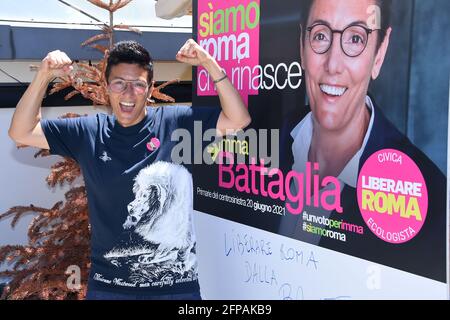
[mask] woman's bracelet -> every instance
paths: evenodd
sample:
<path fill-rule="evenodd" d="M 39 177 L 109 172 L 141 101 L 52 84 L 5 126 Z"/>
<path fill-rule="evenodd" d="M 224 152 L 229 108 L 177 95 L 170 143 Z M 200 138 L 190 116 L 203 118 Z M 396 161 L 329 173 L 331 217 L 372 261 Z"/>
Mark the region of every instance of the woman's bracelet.
<path fill-rule="evenodd" d="M 216 80 L 213 80 L 213 83 L 216 84 L 226 79 L 227 77 L 226 73 L 225 73 L 223 69 L 222 71 L 224 75 L 224 76 Z"/>

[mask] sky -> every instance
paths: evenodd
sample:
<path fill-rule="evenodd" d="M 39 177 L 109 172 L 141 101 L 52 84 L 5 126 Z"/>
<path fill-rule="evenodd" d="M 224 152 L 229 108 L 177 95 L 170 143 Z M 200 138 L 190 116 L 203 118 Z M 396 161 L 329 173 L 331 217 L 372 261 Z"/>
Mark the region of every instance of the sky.
<path fill-rule="evenodd" d="M 96 21 L 56 0 L 23 0 L 19 1 L 7 0 L 0 0 L 0 20 L 15 20 L 38 21 L 45 21 L 69 23 L 96 23 Z M 156 17 L 154 6 L 155 0 L 133 0 L 130 4 L 114 13 L 115 24 L 124 23 L 122 24 L 157 27 L 163 27 L 166 29 L 178 29 L 176 30 L 165 30 L 168 31 L 184 31 L 191 32 L 192 20 L 192 16 L 186 16 L 170 20 L 166 20 Z M 107 11 L 97 7 L 86 0 L 63 0 L 66 2 L 88 13 L 98 19 L 104 22 L 109 22 L 109 15 Z M 23 24 L 23 23 L 0 21 L 0 24 L 8 24 L 26 26 L 43 26 L 47 27 L 50 25 Z M 84 26 L 71 25 L 67 25 L 71 28 L 78 27 L 82 28 Z M 148 29 L 140 27 L 141 30 L 145 31 Z M 52 25 L 56 27 L 62 27 L 62 25 Z M 107 2 L 107 0 L 102 1 Z"/>

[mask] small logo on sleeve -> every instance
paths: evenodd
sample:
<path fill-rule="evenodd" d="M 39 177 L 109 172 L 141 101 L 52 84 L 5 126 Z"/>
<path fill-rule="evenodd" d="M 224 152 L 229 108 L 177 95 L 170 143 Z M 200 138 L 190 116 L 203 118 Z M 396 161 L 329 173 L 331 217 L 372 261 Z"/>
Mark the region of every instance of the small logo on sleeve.
<path fill-rule="evenodd" d="M 110 161 L 112 160 L 111 157 L 110 158 L 105 150 L 99 158 L 100 159 L 104 162 L 107 163 L 105 162 Z"/>

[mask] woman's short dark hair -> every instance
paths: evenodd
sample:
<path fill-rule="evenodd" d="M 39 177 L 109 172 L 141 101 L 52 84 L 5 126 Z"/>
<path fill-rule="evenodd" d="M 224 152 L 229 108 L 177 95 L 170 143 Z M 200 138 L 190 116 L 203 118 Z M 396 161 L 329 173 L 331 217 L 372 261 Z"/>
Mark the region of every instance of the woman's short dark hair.
<path fill-rule="evenodd" d="M 378 50 L 382 43 L 386 34 L 387 29 L 391 26 L 391 8 L 392 0 L 375 0 L 376 5 L 379 6 L 381 15 L 381 25 L 378 38 L 377 49 Z M 302 6 L 301 19 L 301 23 L 303 31 L 303 40 L 305 39 L 306 29 L 310 11 L 312 5 L 315 0 L 305 0 L 300 3 L 305 4 Z"/>
<path fill-rule="evenodd" d="M 107 61 L 107 66 L 105 72 L 106 81 L 108 82 L 108 80 L 112 67 L 121 63 L 137 64 L 148 72 L 147 80 L 150 85 L 153 78 L 153 62 L 151 57 L 149 53 L 142 45 L 135 41 L 122 41 L 115 44 L 113 48 L 110 52 Z"/>

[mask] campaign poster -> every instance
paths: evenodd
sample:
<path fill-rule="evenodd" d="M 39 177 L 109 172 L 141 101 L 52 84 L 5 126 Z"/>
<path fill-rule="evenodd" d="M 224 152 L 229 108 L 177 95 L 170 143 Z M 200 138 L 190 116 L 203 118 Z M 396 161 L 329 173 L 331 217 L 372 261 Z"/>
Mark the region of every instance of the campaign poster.
<path fill-rule="evenodd" d="M 245 101 L 253 121 L 245 131 L 211 142 L 205 152 L 211 163 L 196 164 L 194 168 L 194 208 L 199 211 L 406 272 L 443 283 L 447 283 L 447 209 L 448 63 L 439 62 L 449 46 L 444 42 L 448 21 L 431 25 L 427 21 L 431 10 L 449 10 L 449 3 L 437 0 L 414 5 L 414 1 L 322 1 L 198 0 L 193 2 L 194 37 L 220 64 Z M 193 107 L 216 106 L 218 100 L 213 81 L 201 67 L 193 70 Z"/>

